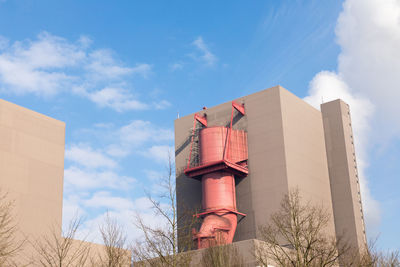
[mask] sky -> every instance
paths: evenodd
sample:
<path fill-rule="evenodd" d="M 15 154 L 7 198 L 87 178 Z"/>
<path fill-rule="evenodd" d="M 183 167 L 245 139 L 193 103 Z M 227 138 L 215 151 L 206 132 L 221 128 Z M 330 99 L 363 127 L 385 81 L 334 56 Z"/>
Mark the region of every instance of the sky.
<path fill-rule="evenodd" d="M 100 1 L 0 0 L 0 98 L 66 122 L 63 222 L 67 223 L 76 213 L 84 217 L 83 230 L 90 231 L 95 230 L 107 211 L 123 223 L 131 238 L 139 237 L 132 224 L 132 212 L 139 212 L 149 223 L 156 223 L 150 211 L 145 192 L 155 193 L 159 192 L 159 179 L 165 175 L 169 152 L 174 151 L 173 122 L 177 117 L 198 111 L 204 106 L 212 106 L 280 84 L 318 109 L 321 102 L 341 98 L 350 104 L 361 183 L 362 196 L 368 237 L 373 240 L 378 235 L 378 246 L 383 249 L 400 249 L 398 220 L 400 222 L 400 115 L 400 48 L 400 0 L 333 0 L 210 1 Z"/>

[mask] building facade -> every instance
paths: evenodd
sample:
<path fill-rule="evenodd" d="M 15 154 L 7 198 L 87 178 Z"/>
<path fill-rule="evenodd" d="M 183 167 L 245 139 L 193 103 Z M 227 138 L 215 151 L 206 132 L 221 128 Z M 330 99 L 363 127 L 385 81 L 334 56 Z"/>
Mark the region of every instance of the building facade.
<path fill-rule="evenodd" d="M 233 242 L 260 238 L 258 227 L 267 223 L 271 214 L 279 209 L 282 198 L 292 189 L 298 189 L 303 199 L 317 205 L 322 205 L 331 217 L 326 230 L 330 235 L 345 236 L 355 247 L 361 247 L 365 242 L 365 233 L 353 142 L 349 107 L 343 101 L 339 100 L 321 104 L 321 112 L 280 86 L 277 86 L 234 100 L 245 107 L 245 116 L 232 116 L 231 102 L 218 105 L 195 113 L 199 116 L 207 118 L 207 127 L 220 126 L 229 126 L 232 117 L 232 129 L 247 131 L 248 155 L 248 175 L 244 178 L 236 179 L 236 198 L 237 210 L 247 215 L 239 220 Z M 190 153 L 196 154 L 196 139 L 193 135 L 193 126 L 194 114 L 190 114 L 175 121 L 175 156 L 178 214 L 182 215 L 189 210 L 201 210 L 202 196 L 202 188 L 201 181 L 187 177 L 184 172 L 188 165 L 189 157 L 196 157 Z M 197 125 L 195 133 L 202 125 Z"/>
<path fill-rule="evenodd" d="M 7 193 L 7 197 L 14 202 L 14 217 L 18 230 L 18 239 L 24 239 L 33 240 L 49 234 L 53 229 L 57 235 L 61 236 L 63 193 L 65 123 L 30 110 L 0 99 L 0 187 L 3 193 Z M 32 246 L 25 245 L 23 255 L 33 254 Z"/>
<path fill-rule="evenodd" d="M 65 137 L 65 123 L 28 109 L 0 99 L 0 188 L 2 196 L 6 195 L 6 199 L 0 199 L 4 201 L 12 201 L 12 220 L 10 224 L 16 226 L 15 244 L 25 241 L 20 251 L 13 261 L 19 266 L 37 266 L 33 261 L 38 259 L 37 251 L 33 248 L 36 241 L 44 242 L 46 238 L 52 241 L 56 238 L 62 239 L 62 217 Z M 96 256 L 104 254 L 104 246 L 93 243 L 85 242 L 85 246 L 89 246 L 92 253 Z M 72 240 L 73 247 L 81 246 L 82 241 Z M 87 261 L 89 267 L 92 262 Z"/>

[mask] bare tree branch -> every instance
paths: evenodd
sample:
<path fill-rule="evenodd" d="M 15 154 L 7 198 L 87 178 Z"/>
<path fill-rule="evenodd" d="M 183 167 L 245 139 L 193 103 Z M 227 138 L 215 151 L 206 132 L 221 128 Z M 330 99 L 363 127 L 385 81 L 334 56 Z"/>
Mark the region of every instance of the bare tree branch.
<path fill-rule="evenodd" d="M 271 215 L 271 223 L 259 227 L 261 238 L 265 243 L 257 248 L 255 255 L 257 259 L 261 264 L 266 265 L 271 262 L 279 266 L 291 266 L 295 267 L 316 266 L 338 266 L 340 257 L 345 254 L 349 247 L 342 239 L 336 239 L 335 236 L 328 236 L 325 232 L 330 219 L 329 215 L 323 207 L 314 206 L 309 203 L 303 204 L 298 190 L 292 190 L 286 195 L 282 201 L 280 210 Z"/>
<path fill-rule="evenodd" d="M 146 223 L 140 214 L 136 214 L 134 223 L 143 235 L 143 240 L 137 241 L 133 249 L 133 254 L 135 262 L 135 266 L 171 266 L 175 267 L 180 266 L 189 266 L 191 259 L 191 253 L 179 253 L 178 248 L 178 231 L 183 230 L 179 228 L 180 222 L 185 219 L 177 214 L 176 201 L 176 190 L 174 174 L 174 166 L 169 152 L 169 161 L 166 176 L 161 183 L 163 190 L 162 194 L 158 197 L 159 201 L 149 194 L 148 197 L 155 215 L 160 224 L 156 227 Z M 189 235 L 186 240 L 180 240 L 180 244 L 186 241 L 187 246 L 190 250 L 193 242 Z M 192 224 L 186 225 L 183 227 L 191 227 Z M 192 223 L 195 219 L 190 215 Z"/>
<path fill-rule="evenodd" d="M 357 250 L 350 250 L 349 253 L 345 254 L 342 260 L 344 266 L 349 267 L 400 267 L 400 255 L 398 250 L 391 251 L 385 252 L 379 251 L 376 247 L 376 245 L 378 238 L 368 241 L 368 246 L 361 249 L 361 253 Z"/>
<path fill-rule="evenodd" d="M 130 266 L 131 262 L 131 254 L 127 245 L 127 236 L 124 230 L 121 225 L 119 225 L 117 221 L 111 218 L 108 212 L 107 211 L 103 224 L 99 228 L 102 238 L 104 245 L 104 250 L 99 253 L 96 260 L 93 261 L 95 262 L 94 266 L 105 267 L 125 267 Z"/>
<path fill-rule="evenodd" d="M 17 264 L 13 261 L 20 253 L 22 248 L 26 241 L 26 238 L 17 237 L 18 229 L 17 225 L 13 216 L 14 201 L 8 199 L 8 194 L 0 190 L 0 266 L 13 266 Z"/>
<path fill-rule="evenodd" d="M 49 235 L 44 236 L 32 243 L 33 246 L 37 253 L 37 257 L 33 259 L 35 266 L 54 267 L 85 266 L 88 262 L 90 251 L 90 243 L 88 243 L 83 240 L 76 240 L 74 239 L 81 224 L 81 219 L 77 217 L 71 220 L 71 221 L 67 230 L 60 236 L 55 227 L 54 227 Z"/>

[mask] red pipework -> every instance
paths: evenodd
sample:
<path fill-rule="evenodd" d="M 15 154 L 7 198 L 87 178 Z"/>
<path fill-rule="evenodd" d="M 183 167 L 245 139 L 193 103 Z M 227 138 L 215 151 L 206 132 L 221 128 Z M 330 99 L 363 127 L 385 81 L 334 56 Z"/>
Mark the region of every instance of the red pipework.
<path fill-rule="evenodd" d="M 222 244 L 232 243 L 237 225 L 237 215 L 246 215 L 238 212 L 236 206 L 235 175 L 242 177 L 247 176 L 247 136 L 246 132 L 238 130 L 232 130 L 232 121 L 234 108 L 237 109 L 232 102 L 231 128 L 227 128 L 222 126 L 211 127 L 201 129 L 199 133 L 199 142 L 200 166 L 185 169 L 186 176 L 202 180 L 202 204 L 203 212 L 196 215 L 204 218 L 201 226 L 199 232 L 193 231 L 194 240 L 196 240 L 199 249 Z M 243 114 L 244 112 L 244 106 L 234 103 L 243 110 L 238 111 Z"/>

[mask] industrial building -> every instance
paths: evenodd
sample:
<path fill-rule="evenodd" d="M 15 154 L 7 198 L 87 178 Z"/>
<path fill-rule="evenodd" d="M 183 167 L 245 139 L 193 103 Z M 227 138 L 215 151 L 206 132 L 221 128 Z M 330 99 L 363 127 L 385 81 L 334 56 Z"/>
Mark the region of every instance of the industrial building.
<path fill-rule="evenodd" d="M 56 237 L 61 237 L 62 233 L 63 180 L 64 169 L 65 123 L 6 101 L 0 98 L 0 189 L 2 194 L 7 194 L 8 200 L 13 202 L 13 222 L 18 230 L 16 240 L 26 240 L 16 260 L 18 265 L 25 266 L 36 253 L 31 244 L 45 237 L 51 238 Z M 93 251 L 101 251 L 102 245 L 88 243 Z"/>
<path fill-rule="evenodd" d="M 198 215 L 203 221 L 192 234 L 198 248 L 207 248 L 212 240 L 217 244 L 222 240 L 235 243 L 246 256 L 248 264 L 253 267 L 254 260 L 249 250 L 260 238 L 257 226 L 267 223 L 271 214 L 279 209 L 282 198 L 292 188 L 298 188 L 303 197 L 313 203 L 324 206 L 331 218 L 326 231 L 335 236 L 345 235 L 353 246 L 362 247 L 366 242 L 365 230 L 355 154 L 349 106 L 341 100 L 323 103 L 320 111 L 280 86 L 268 89 L 179 118 L 175 122 L 175 156 L 178 217 L 189 210 L 199 209 Z M 21 239 L 27 237 L 33 239 L 48 235 L 53 230 L 61 237 L 64 161 L 65 123 L 0 99 L 0 181 L 1 189 L 8 192 L 11 199 L 15 200 L 15 216 Z M 32 255 L 33 249 L 26 246 L 23 255 Z M 180 249 L 184 251 L 184 244 L 180 244 Z M 98 250 L 100 245 L 93 244 Z"/>
<path fill-rule="evenodd" d="M 178 214 L 182 215 L 189 209 L 200 209 L 198 216 L 203 219 L 201 224 L 193 233 L 198 248 L 208 247 L 207 242 L 219 243 L 222 238 L 226 243 L 237 242 L 242 247 L 249 247 L 260 237 L 258 227 L 267 223 L 271 214 L 279 209 L 282 198 L 293 188 L 297 188 L 304 199 L 314 204 L 323 206 L 330 216 L 330 221 L 326 231 L 333 236 L 344 236 L 354 246 L 360 248 L 366 244 L 366 238 L 353 138 L 349 106 L 340 99 L 322 104 L 320 111 L 280 86 L 277 86 L 246 96 L 179 118 L 175 122 L 175 158 Z"/>
<path fill-rule="evenodd" d="M 14 201 L 14 211 L 19 233 L 18 239 L 28 237 L 32 240 L 49 234 L 51 227 L 58 226 L 54 228 L 55 233 L 61 236 L 63 191 L 64 155 L 65 123 L 0 99 L 0 182 L 1 190 L 8 193 L 8 197 Z M 26 255 L 33 253 L 32 249 L 27 247 L 24 253 Z"/>

